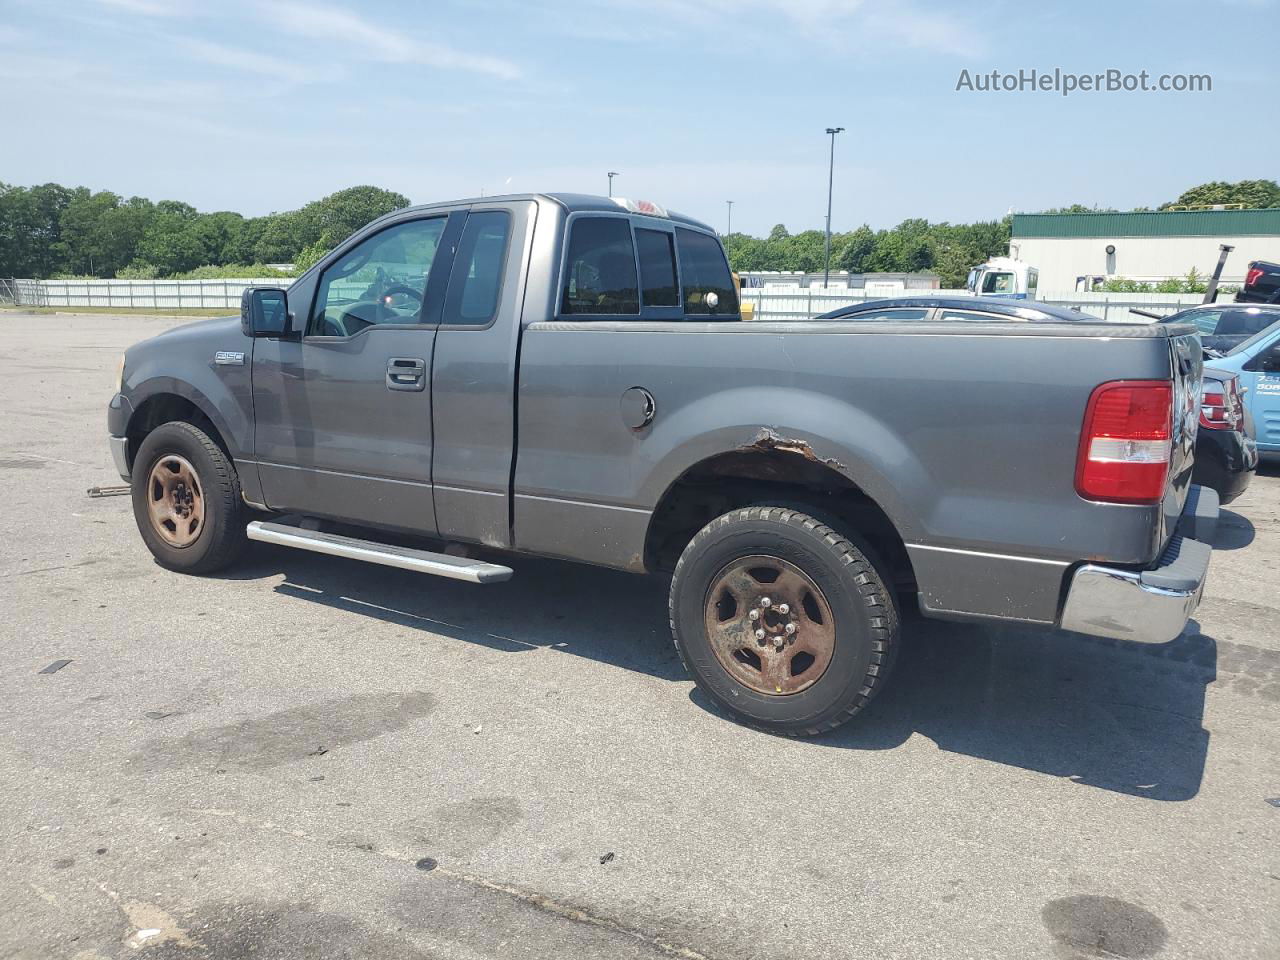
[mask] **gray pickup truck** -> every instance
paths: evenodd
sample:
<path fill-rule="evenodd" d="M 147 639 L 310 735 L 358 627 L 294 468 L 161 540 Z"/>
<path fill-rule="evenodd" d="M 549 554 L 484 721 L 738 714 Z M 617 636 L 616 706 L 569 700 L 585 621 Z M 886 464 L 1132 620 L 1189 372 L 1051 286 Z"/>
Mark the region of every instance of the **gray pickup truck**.
<path fill-rule="evenodd" d="M 741 322 L 737 288 L 714 230 L 649 203 L 547 193 L 404 208 L 365 227 L 288 287 L 246 290 L 240 317 L 191 323 L 129 349 L 108 419 L 112 456 L 131 487 L 138 530 L 162 566 L 202 574 L 232 563 L 249 539 L 486 584 L 511 577 L 506 558 L 546 555 L 670 578 L 670 622 L 687 669 L 710 698 L 749 725 L 793 736 L 825 732 L 856 715 L 884 685 L 897 648 L 902 603 L 933 617 L 1020 622 L 1133 641 L 1168 642 L 1182 631 L 1203 590 L 1218 499 L 1189 481 L 1200 399 L 1201 349 L 1191 326 L 1106 323 L 1083 314 L 1024 302 L 924 300 L 806 322 Z"/>

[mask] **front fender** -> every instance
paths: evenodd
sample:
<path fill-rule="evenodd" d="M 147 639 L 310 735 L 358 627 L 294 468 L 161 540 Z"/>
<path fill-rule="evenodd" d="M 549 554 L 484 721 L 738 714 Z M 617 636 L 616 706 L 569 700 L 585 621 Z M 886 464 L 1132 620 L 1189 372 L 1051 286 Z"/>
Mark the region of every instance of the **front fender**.
<path fill-rule="evenodd" d="M 126 352 L 123 397 L 137 417 L 148 401 L 162 395 L 173 395 L 189 401 L 214 424 L 232 457 L 237 459 L 252 457 L 253 445 L 252 395 L 250 378 L 253 341 L 241 332 L 238 318 L 226 318 L 185 325 L 133 346 Z"/>
<path fill-rule="evenodd" d="M 251 410 L 243 408 L 229 390 L 215 390 L 213 396 L 192 384 L 174 377 L 153 377 L 129 392 L 124 399 L 133 407 L 129 425 L 144 411 L 147 401 L 163 395 L 174 395 L 189 401 L 211 421 L 223 439 L 233 459 L 250 458 L 252 450 L 252 431 Z"/>

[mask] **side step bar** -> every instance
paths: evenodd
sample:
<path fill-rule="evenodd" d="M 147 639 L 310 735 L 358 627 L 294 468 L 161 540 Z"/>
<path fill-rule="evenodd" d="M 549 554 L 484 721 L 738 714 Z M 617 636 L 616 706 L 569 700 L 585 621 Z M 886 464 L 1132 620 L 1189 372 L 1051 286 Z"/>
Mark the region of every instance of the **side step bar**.
<path fill-rule="evenodd" d="M 269 521 L 254 521 L 248 524 L 246 533 L 249 539 L 328 555 L 348 558 L 402 569 L 481 584 L 507 581 L 514 575 L 511 568 L 478 560 L 458 557 L 317 531 Z"/>

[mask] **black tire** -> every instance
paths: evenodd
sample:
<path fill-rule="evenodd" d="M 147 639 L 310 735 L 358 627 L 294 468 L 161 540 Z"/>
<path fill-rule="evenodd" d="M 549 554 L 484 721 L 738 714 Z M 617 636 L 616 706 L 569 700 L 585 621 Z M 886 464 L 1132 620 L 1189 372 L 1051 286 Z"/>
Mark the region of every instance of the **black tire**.
<path fill-rule="evenodd" d="M 207 574 L 226 567 L 237 559 L 246 544 L 244 510 L 240 482 L 234 464 L 224 451 L 201 429 L 187 422 L 173 421 L 158 426 L 144 438 L 132 467 L 132 501 L 135 520 L 142 538 L 159 564 L 170 570 L 193 574 Z M 160 460 L 172 456 L 182 457 L 191 465 L 199 483 L 203 507 L 202 524 L 194 540 L 184 547 L 166 542 L 151 521 L 149 483 L 153 469 Z"/>
<path fill-rule="evenodd" d="M 701 691 L 747 726 L 786 736 L 812 736 L 834 729 L 857 715 L 884 685 L 896 654 L 899 620 L 896 602 L 869 548 L 804 511 L 790 506 L 762 505 L 736 509 L 712 521 L 693 538 L 681 555 L 672 578 L 669 606 L 672 632 L 679 655 Z M 740 681 L 722 664 L 711 644 L 706 619 L 711 591 L 736 561 L 759 555 L 773 557 L 792 565 L 819 587 L 834 621 L 834 648 L 825 670 L 805 689 L 784 695 L 764 694 Z"/>

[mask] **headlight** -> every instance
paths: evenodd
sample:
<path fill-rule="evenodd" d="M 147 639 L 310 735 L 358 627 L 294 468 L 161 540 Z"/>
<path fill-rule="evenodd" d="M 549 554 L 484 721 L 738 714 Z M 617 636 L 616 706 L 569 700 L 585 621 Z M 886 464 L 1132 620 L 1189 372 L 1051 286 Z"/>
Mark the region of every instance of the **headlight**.
<path fill-rule="evenodd" d="M 124 383 L 125 365 L 125 356 L 121 355 L 119 362 L 117 375 L 116 379 L 117 393 L 123 392 Z"/>

